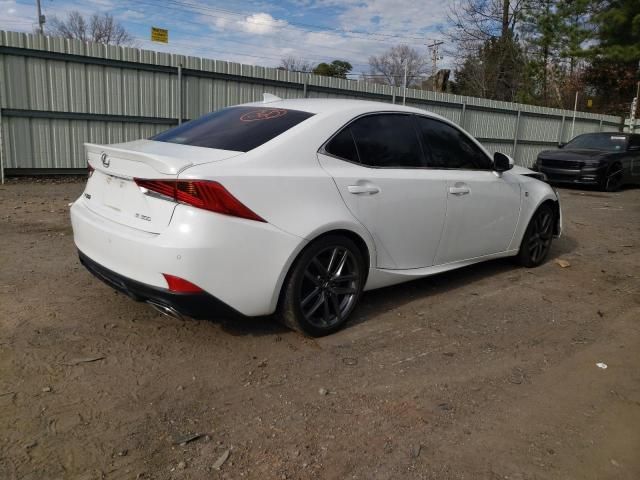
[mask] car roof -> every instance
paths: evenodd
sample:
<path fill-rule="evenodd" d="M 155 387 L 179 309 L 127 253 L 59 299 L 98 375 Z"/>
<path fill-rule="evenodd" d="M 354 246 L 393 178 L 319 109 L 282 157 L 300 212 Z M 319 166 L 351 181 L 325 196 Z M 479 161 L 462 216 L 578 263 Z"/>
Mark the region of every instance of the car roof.
<path fill-rule="evenodd" d="M 421 114 L 444 120 L 448 122 L 448 120 L 434 113 L 422 109 L 395 104 L 373 101 L 347 99 L 303 98 L 301 99 L 287 99 L 264 102 L 257 102 L 246 104 L 247 105 L 289 109 L 303 111 L 315 114 L 329 114 L 341 112 L 353 112 L 359 114 L 374 112 L 401 112 Z"/>
<path fill-rule="evenodd" d="M 580 134 L 575 137 L 576 138 L 580 136 L 623 136 L 628 137 L 632 135 L 636 136 L 638 134 L 631 134 L 627 132 L 589 132 L 591 133 L 586 133 Z"/>

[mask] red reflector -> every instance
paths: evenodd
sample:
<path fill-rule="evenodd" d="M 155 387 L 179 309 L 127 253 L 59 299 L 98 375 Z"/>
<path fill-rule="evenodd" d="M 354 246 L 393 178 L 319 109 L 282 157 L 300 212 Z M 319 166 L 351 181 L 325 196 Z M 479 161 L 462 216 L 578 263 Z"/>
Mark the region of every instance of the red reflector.
<path fill-rule="evenodd" d="M 136 184 L 140 187 L 169 197 L 178 202 L 222 214 L 263 222 L 267 222 L 243 204 L 236 198 L 223 186 L 219 183 L 214 181 L 186 180 L 155 180 L 134 178 Z"/>
<path fill-rule="evenodd" d="M 170 291 L 182 293 L 196 293 L 204 291 L 199 287 L 188 281 L 179 277 L 163 273 L 168 285 Z"/>

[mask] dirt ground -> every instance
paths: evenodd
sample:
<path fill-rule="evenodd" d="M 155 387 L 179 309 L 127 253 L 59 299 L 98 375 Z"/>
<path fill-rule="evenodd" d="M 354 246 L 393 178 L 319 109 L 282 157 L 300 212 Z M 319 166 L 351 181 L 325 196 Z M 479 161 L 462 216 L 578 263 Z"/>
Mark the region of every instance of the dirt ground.
<path fill-rule="evenodd" d="M 79 265 L 73 243 L 67 204 L 79 195 L 84 185 L 78 181 L 12 181 L 0 188 L 0 478 L 5 479 L 308 479 L 640 479 L 640 188 L 613 194 L 562 189 L 565 235 L 555 243 L 548 263 L 534 270 L 518 268 L 509 261 L 496 261 L 366 294 L 350 325 L 339 333 L 317 340 L 307 339 L 268 320 L 179 321 L 159 315 L 147 305 L 136 303 L 99 282 Z M 555 263 L 559 257 L 571 263 L 566 269 Z"/>

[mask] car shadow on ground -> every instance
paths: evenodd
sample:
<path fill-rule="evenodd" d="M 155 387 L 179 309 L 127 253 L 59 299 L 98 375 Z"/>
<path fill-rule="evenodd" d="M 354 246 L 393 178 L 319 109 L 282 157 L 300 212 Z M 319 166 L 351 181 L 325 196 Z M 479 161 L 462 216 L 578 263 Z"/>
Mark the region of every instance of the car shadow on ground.
<path fill-rule="evenodd" d="M 238 315 L 236 316 L 228 316 L 224 318 L 214 319 L 209 321 L 219 324 L 222 330 L 232 336 L 276 336 L 291 331 L 277 320 L 276 315 L 256 317 L 245 317 Z"/>
<path fill-rule="evenodd" d="M 512 258 L 503 258 L 480 263 L 401 284 L 365 292 L 361 298 L 360 302 L 346 328 L 368 321 L 389 310 L 402 307 L 406 304 L 435 294 L 452 293 L 461 288 L 480 280 L 512 271 L 516 273 L 526 270 L 516 264 Z M 288 329 L 279 323 L 276 315 L 265 317 L 231 317 L 215 319 L 211 321 L 220 325 L 223 331 L 234 336 L 251 335 L 249 336 L 277 335 L 288 332 Z M 546 262 L 550 262 L 575 250 L 578 244 L 575 238 L 564 235 L 552 243 L 552 248 Z"/>
<path fill-rule="evenodd" d="M 552 245 L 551 249 L 547 258 L 546 262 L 552 261 L 561 256 L 569 254 L 576 250 L 579 245 L 575 238 L 565 233 L 564 232 L 559 239 L 555 239 Z M 566 231 L 566 224 L 564 228 Z"/>
<path fill-rule="evenodd" d="M 378 289 L 364 293 L 346 328 L 368 321 L 391 309 L 399 308 L 412 301 L 435 294 L 452 292 L 466 285 L 482 279 L 520 268 L 511 259 L 507 258 L 480 263 L 459 269 L 388 287 Z M 206 320 L 219 325 L 224 332 L 234 336 L 249 336 L 278 335 L 290 331 L 279 322 L 276 315 L 261 317 L 230 316 Z"/>
<path fill-rule="evenodd" d="M 602 191 L 599 187 L 591 185 L 554 184 L 553 184 L 551 185 L 562 190 L 559 194 L 579 195 L 602 198 L 611 198 L 613 194 L 631 190 L 635 190 L 640 188 L 640 185 L 628 184 L 623 185 L 620 189 L 615 192 L 608 192 Z"/>
<path fill-rule="evenodd" d="M 455 294 L 455 291 L 477 281 L 510 272 L 517 273 L 528 270 L 518 265 L 513 258 L 503 258 L 479 263 L 406 283 L 367 292 L 362 297 L 356 314 L 347 327 L 367 321 L 385 311 L 401 307 L 410 302 L 433 295 L 447 293 Z M 575 239 L 569 236 L 563 235 L 560 239 L 554 240 L 546 262 L 552 262 L 556 259 L 575 250 L 578 244 Z"/>

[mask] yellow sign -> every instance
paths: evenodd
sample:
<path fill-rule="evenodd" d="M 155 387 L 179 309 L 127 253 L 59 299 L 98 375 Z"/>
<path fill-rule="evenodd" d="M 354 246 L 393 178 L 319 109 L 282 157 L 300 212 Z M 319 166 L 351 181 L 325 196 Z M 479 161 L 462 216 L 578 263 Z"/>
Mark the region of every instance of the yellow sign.
<path fill-rule="evenodd" d="M 593 105 L 593 100 L 591 99 L 587 99 L 587 107 L 591 108 Z"/>
<path fill-rule="evenodd" d="M 151 27 L 151 40 L 157 42 L 168 43 L 168 30 L 155 27 Z"/>

